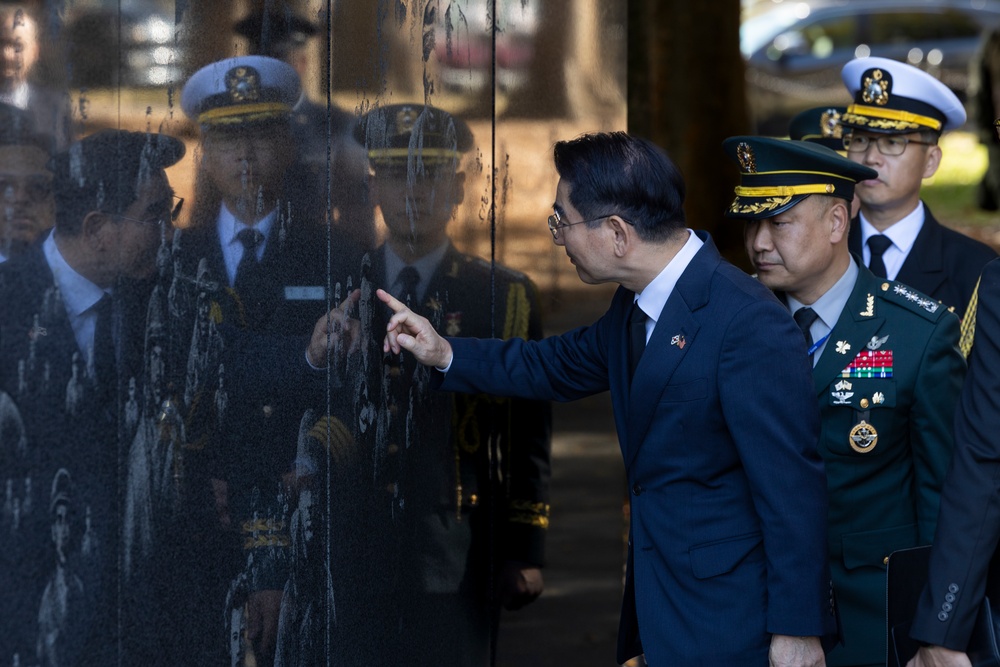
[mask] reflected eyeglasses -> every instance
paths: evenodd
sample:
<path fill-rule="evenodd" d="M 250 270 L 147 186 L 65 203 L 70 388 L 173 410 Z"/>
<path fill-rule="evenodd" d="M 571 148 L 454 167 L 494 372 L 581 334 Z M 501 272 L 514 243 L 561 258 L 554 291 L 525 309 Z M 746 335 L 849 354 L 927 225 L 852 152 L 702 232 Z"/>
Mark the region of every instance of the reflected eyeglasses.
<path fill-rule="evenodd" d="M 173 196 L 174 204 L 169 214 L 160 216 L 155 219 L 149 220 L 144 220 L 132 218 L 120 214 L 116 215 L 121 219 L 139 223 L 152 225 L 154 224 L 162 226 L 173 225 L 178 219 L 184 203 L 184 199 L 175 195 Z"/>
<path fill-rule="evenodd" d="M 935 145 L 936 142 L 926 142 L 895 135 L 884 135 L 874 138 L 864 135 L 850 134 L 844 137 L 844 145 L 847 152 L 858 153 L 866 152 L 873 141 L 882 155 L 889 156 L 895 156 L 902 155 L 909 143 L 921 145 Z"/>

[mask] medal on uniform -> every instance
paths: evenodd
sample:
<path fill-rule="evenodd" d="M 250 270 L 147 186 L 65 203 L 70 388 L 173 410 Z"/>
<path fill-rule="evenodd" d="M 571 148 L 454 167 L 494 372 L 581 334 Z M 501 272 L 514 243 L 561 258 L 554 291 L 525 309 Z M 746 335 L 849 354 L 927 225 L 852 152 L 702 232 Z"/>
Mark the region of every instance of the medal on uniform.
<path fill-rule="evenodd" d="M 849 444 L 854 451 L 861 453 L 868 453 L 872 451 L 877 443 L 878 435 L 876 428 L 862 419 L 858 424 L 853 427 L 850 433 Z"/>

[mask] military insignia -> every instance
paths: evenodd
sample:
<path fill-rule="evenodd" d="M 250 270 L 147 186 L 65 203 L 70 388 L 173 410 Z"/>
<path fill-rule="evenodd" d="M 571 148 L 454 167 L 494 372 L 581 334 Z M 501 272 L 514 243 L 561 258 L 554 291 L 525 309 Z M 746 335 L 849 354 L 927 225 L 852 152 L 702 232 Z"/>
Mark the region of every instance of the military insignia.
<path fill-rule="evenodd" d="M 854 396 L 854 392 L 844 391 L 835 391 L 830 394 L 834 398 L 833 405 L 849 405 L 849 399 Z"/>
<path fill-rule="evenodd" d="M 866 309 L 858 314 L 864 317 L 870 317 L 874 316 L 874 296 L 868 293 L 866 303 Z"/>
<path fill-rule="evenodd" d="M 686 343 L 686 340 L 684 336 L 680 334 L 675 334 L 671 339 L 671 345 L 676 346 L 680 349 L 683 349 Z"/>
<path fill-rule="evenodd" d="M 401 134 L 412 133 L 413 128 L 420 114 L 420 113 L 415 107 L 406 106 L 397 111 L 394 119 L 395 125 L 395 134 Z"/>
<path fill-rule="evenodd" d="M 250 102 L 259 100 L 261 83 L 259 73 L 255 68 L 247 66 L 239 66 L 229 70 L 226 75 L 225 82 L 227 91 L 234 102 Z"/>
<path fill-rule="evenodd" d="M 821 114 L 820 119 L 820 132 L 822 137 L 827 138 L 842 138 L 843 134 L 843 128 L 840 123 L 840 114 L 836 109 L 830 108 Z"/>
<path fill-rule="evenodd" d="M 870 424 L 863 420 L 851 429 L 849 443 L 853 450 L 862 453 L 867 453 L 872 451 L 877 443 L 878 437 L 877 430 Z"/>
<path fill-rule="evenodd" d="M 851 345 L 846 341 L 838 341 L 836 344 L 836 351 L 841 354 L 846 354 L 851 350 Z"/>
<path fill-rule="evenodd" d="M 872 398 L 872 402 L 877 405 L 884 403 L 885 399 L 883 392 L 876 392 Z"/>
<path fill-rule="evenodd" d="M 872 351 L 877 350 L 884 344 L 887 342 L 889 335 L 887 335 L 882 337 L 874 336 L 871 339 L 866 345 L 867 349 Z"/>
<path fill-rule="evenodd" d="M 931 299 L 922 296 L 916 292 L 902 285 L 896 284 L 893 289 L 895 294 L 902 296 L 909 301 L 919 306 L 928 312 L 933 313 L 937 311 L 941 304 Z"/>
<path fill-rule="evenodd" d="M 853 386 L 851 383 L 845 380 L 842 380 L 836 384 L 835 387 L 838 391 L 851 390 Z"/>
<path fill-rule="evenodd" d="M 425 304 L 427 308 L 435 312 L 439 312 L 444 308 L 440 300 L 434 297 L 432 297 L 427 299 L 426 304 Z"/>
<path fill-rule="evenodd" d="M 741 142 L 737 147 L 737 158 L 743 172 L 750 174 L 756 173 L 756 165 L 755 156 L 752 148 L 747 142 Z"/>
<path fill-rule="evenodd" d="M 869 76 L 865 76 L 862 83 L 862 99 L 869 104 L 873 103 L 879 106 L 883 106 L 888 103 L 890 95 L 891 79 L 879 69 L 874 69 Z"/>
<path fill-rule="evenodd" d="M 893 378 L 893 350 L 862 350 L 839 375 L 843 378 Z"/>
<path fill-rule="evenodd" d="M 461 326 L 462 312 L 458 311 L 458 312 L 445 313 L 445 331 L 448 336 L 458 336 L 461 331 Z"/>

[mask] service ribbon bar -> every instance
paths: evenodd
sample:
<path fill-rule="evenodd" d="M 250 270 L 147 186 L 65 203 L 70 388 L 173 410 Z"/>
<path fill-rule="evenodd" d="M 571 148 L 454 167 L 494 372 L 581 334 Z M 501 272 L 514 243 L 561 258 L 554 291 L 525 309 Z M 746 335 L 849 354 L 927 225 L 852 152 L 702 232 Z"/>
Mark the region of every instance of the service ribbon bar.
<path fill-rule="evenodd" d="M 862 350 L 855 358 L 840 374 L 842 378 L 891 378 L 893 374 L 893 352 L 889 350 Z"/>

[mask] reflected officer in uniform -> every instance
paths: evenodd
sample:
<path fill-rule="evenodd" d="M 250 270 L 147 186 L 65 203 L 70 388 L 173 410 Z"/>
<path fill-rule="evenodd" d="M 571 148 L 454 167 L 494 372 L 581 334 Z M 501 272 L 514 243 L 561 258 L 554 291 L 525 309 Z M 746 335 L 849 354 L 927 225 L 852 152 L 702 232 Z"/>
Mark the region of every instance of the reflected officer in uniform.
<path fill-rule="evenodd" d="M 290 513 L 296 502 L 285 483 L 294 474 L 300 423 L 305 409 L 314 405 L 316 387 L 290 381 L 291 372 L 279 372 L 261 382 L 260 363 L 280 358 L 277 338 L 266 354 L 240 355 L 237 332 L 283 336 L 308 336 L 339 290 L 346 290 L 347 274 L 360 260 L 353 244 L 338 233 L 331 238 L 325 224 L 324 201 L 316 197 L 305 166 L 297 157 L 291 123 L 293 108 L 301 93 L 298 75 L 287 63 L 261 56 L 243 56 L 215 62 L 197 71 L 184 86 L 180 100 L 185 113 L 199 124 L 201 143 L 192 223 L 177 243 L 181 275 L 219 286 L 212 295 L 217 304 L 209 309 L 214 323 L 227 336 L 224 387 L 227 399 L 220 429 L 199 447 L 207 470 L 189 470 L 189 474 L 210 476 L 221 525 L 239 542 L 233 562 L 214 564 L 233 578 L 228 605 L 238 615 L 245 605 L 247 635 L 258 664 L 269 664 L 274 656 L 280 603 L 291 560 Z M 209 604 L 206 623 L 222 617 L 225 589 Z M 223 370 L 215 366 L 208 373 L 219 380 L 203 387 L 207 397 L 222 391 Z M 280 368 L 304 365 L 301 348 L 295 358 Z M 221 578 L 215 570 L 206 574 L 209 585 Z M 197 312 L 191 302 L 185 310 Z"/>
<path fill-rule="evenodd" d="M 397 578 L 392 607 L 400 622 L 387 664 L 480 666 L 490 665 L 491 636 L 496 632 L 500 605 L 513 610 L 533 601 L 542 591 L 545 535 L 548 529 L 551 417 L 548 403 L 436 392 L 429 387 L 430 375 L 411 358 L 387 357 L 389 376 L 383 397 L 389 445 L 381 472 L 386 486 L 385 499 L 398 517 L 393 568 Z M 537 289 L 525 275 L 460 252 L 450 241 L 446 230 L 465 194 L 465 174 L 461 169 L 462 154 L 474 145 L 467 123 L 442 110 L 417 104 L 401 104 L 378 108 L 360 119 L 356 137 L 367 146 L 373 169 L 372 192 L 385 220 L 389 238 L 374 254 L 372 270 L 374 284 L 390 286 L 418 312 L 452 335 L 536 339 L 543 334 Z M 376 301 L 374 332 L 383 332 L 391 312 Z M 492 463 L 498 463 L 500 479 L 493 479 Z"/>
<path fill-rule="evenodd" d="M 967 117 L 962 103 L 945 84 L 911 65 L 884 58 L 860 58 L 845 64 L 841 76 L 854 100 L 841 117 L 848 158 L 878 172 L 876 177 L 860 182 L 856 189 L 861 211 L 849 234 L 849 247 L 876 276 L 896 280 L 939 301 L 963 318 L 983 266 L 997 255 L 990 247 L 940 224 L 920 198 L 922 180 L 934 176 L 940 165 L 943 149 L 938 145 L 942 132 L 963 126 Z"/>
<path fill-rule="evenodd" d="M 820 452 L 825 459 L 829 497 L 829 559 L 844 641 L 827 656 L 828 666 L 885 665 L 885 568 L 888 555 L 896 550 L 931 543 L 937 519 L 940 493 L 953 445 L 951 424 L 966 364 L 958 350 L 958 319 L 939 302 L 902 284 L 874 276 L 848 249 L 849 207 L 857 183 L 876 177 L 876 172 L 811 143 L 753 137 L 732 137 L 724 142 L 725 151 L 741 166 L 741 184 L 726 216 L 745 220 L 745 245 L 760 281 L 776 292 L 803 331 L 813 366 L 814 386 L 822 418 Z"/>

